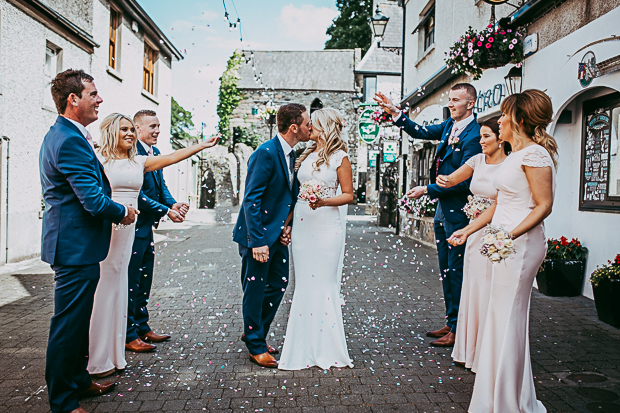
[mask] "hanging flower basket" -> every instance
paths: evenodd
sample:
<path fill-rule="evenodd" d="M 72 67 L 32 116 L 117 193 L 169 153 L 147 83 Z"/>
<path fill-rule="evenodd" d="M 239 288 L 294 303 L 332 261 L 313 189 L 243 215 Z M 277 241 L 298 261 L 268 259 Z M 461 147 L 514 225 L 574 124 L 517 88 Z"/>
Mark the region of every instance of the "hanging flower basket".
<path fill-rule="evenodd" d="M 478 80 L 484 69 L 501 67 L 511 63 L 519 65 L 523 62 L 523 42 L 524 34 L 522 30 L 504 29 L 490 24 L 486 29 L 477 32 L 470 26 L 466 33 L 455 43 L 446 54 L 445 64 L 452 69 L 452 73 L 459 75 L 464 74 L 473 76 L 473 80 Z"/>

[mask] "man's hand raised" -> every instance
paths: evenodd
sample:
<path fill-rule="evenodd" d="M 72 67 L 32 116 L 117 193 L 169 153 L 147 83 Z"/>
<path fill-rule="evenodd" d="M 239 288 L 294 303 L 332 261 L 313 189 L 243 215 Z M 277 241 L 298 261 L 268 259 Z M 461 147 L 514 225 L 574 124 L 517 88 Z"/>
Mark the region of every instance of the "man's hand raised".
<path fill-rule="evenodd" d="M 376 92 L 373 100 L 382 108 L 389 113 L 394 117 L 398 116 L 400 113 L 400 109 L 388 98 L 381 92 Z"/>
<path fill-rule="evenodd" d="M 126 226 L 130 225 L 136 221 L 137 217 L 137 216 L 140 212 L 136 209 L 132 207 L 128 206 L 127 209 L 127 214 L 120 223 L 122 225 L 126 225 Z"/>

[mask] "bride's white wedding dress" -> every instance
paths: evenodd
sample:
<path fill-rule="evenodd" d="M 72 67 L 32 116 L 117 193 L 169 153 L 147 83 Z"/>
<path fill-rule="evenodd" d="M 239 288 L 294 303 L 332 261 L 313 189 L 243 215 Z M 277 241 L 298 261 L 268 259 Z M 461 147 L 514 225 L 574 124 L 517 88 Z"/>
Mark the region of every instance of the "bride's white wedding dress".
<path fill-rule="evenodd" d="M 344 329 L 341 306 L 343 302 L 340 293 L 346 231 L 346 205 L 342 207 L 322 207 L 312 210 L 307 202 L 298 199 L 294 212 L 291 240 L 295 282 L 295 287 L 279 368 L 285 370 L 297 370 L 317 366 L 324 369 L 332 367 L 353 367 L 352 360 L 349 356 Z M 321 180 L 330 188 L 331 196 L 336 196 L 339 185 L 336 172 L 342 161 L 348 155 L 343 151 L 338 151 L 330 156 L 329 167 L 323 163 L 318 171 L 314 171 L 313 165 L 318 158 L 318 153 L 311 153 L 300 166 L 297 177 L 302 185 L 307 180 L 312 178 Z"/>
<path fill-rule="evenodd" d="M 90 374 L 98 374 L 110 371 L 115 368 L 121 370 L 126 367 L 125 350 L 128 298 L 128 267 L 131 256 L 133 243 L 135 236 L 135 222 L 124 228 L 112 231 L 109 252 L 107 257 L 100 265 L 100 278 L 95 294 L 90 326 L 89 343 L 89 360 L 87 369 Z M 147 156 L 136 155 L 133 161 L 122 159 L 107 162 L 98 154 L 112 189 L 112 198 L 115 202 L 137 208 L 137 200 L 143 182 L 144 168 Z"/>

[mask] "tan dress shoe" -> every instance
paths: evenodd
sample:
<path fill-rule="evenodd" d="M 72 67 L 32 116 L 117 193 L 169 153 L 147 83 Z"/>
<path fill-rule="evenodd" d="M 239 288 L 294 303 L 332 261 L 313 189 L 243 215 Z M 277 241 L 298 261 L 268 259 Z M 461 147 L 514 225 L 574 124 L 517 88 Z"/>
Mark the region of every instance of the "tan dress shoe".
<path fill-rule="evenodd" d="M 111 391 L 115 388 L 116 384 L 112 382 L 98 383 L 93 382 L 89 387 L 76 393 L 76 398 L 80 399 L 93 397 L 105 394 Z"/>
<path fill-rule="evenodd" d="M 439 338 L 444 336 L 450 332 L 450 327 L 446 326 L 441 329 L 432 331 L 428 331 L 426 334 L 427 337 L 434 337 Z"/>
<path fill-rule="evenodd" d="M 134 352 L 150 352 L 155 350 L 156 346 L 144 342 L 140 339 L 136 339 L 136 340 L 126 344 L 125 345 L 126 350 Z"/>
<path fill-rule="evenodd" d="M 146 342 L 154 342 L 156 343 L 165 341 L 171 338 L 171 336 L 169 335 L 159 335 L 152 331 L 149 331 L 148 333 L 142 336 L 140 336 L 140 339 Z"/>
<path fill-rule="evenodd" d="M 278 363 L 276 359 L 267 352 L 264 353 L 256 356 L 250 354 L 249 356 L 250 360 L 260 366 L 270 368 L 276 368 L 278 367 Z"/>
<path fill-rule="evenodd" d="M 273 354 L 278 354 L 279 352 L 279 350 L 275 347 L 272 346 L 267 343 L 266 344 L 268 353 Z M 241 334 L 240 340 L 244 342 L 247 342 L 244 333 Z"/>
<path fill-rule="evenodd" d="M 92 377 L 101 378 L 107 377 L 112 375 L 116 372 L 116 368 L 114 368 L 110 370 L 105 372 L 93 374 L 91 374 Z"/>
<path fill-rule="evenodd" d="M 455 334 L 450 332 L 449 333 L 442 337 L 438 339 L 431 342 L 431 345 L 438 347 L 453 347 L 455 342 Z"/>

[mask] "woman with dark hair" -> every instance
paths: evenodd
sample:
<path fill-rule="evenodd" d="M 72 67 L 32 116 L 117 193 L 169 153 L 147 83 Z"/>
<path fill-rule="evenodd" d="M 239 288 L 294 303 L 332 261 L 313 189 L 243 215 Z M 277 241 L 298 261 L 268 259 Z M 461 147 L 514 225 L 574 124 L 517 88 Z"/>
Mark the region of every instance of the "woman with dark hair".
<path fill-rule="evenodd" d="M 494 175 L 494 185 L 498 192 L 497 201 L 476 220 L 460 231 L 456 231 L 448 241 L 454 245 L 461 245 L 472 235 L 489 223 L 508 232 L 515 251 L 500 263 L 492 264 L 491 288 L 487 314 L 480 343 L 477 347 L 480 358 L 469 412 L 479 413 L 496 412 L 542 413 L 547 411 L 542 403 L 536 399 L 529 348 L 529 312 L 531 292 L 533 281 L 546 253 L 546 239 L 543 220 L 551 213 L 554 195 L 557 143 L 545 130 L 552 119 L 553 112 L 551 100 L 544 92 L 537 90 L 528 90 L 509 96 L 501 103 L 502 116 L 499 120 L 501 139 L 511 144 L 513 151 Z"/>
<path fill-rule="evenodd" d="M 490 291 L 492 267 L 490 261 L 479 253 L 479 242 L 484 231 L 480 230 L 469 237 L 464 255 L 463 280 L 456 335 L 452 356 L 454 361 L 476 372 L 479 356 L 476 348 L 480 341 L 486 315 Z M 464 165 L 448 176 L 442 175 L 438 176 L 436 181 L 439 186 L 449 188 L 463 181 L 471 178 L 470 190 L 474 196 L 468 205 L 473 207 L 474 203 L 481 205 L 488 205 L 496 198 L 497 192 L 493 184 L 493 179 L 499 166 L 503 163 L 507 156 L 509 145 L 499 139 L 499 117 L 493 117 L 480 123 L 482 153 L 470 158 Z M 470 219 L 476 219 L 479 213 L 471 211 Z"/>

